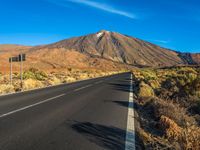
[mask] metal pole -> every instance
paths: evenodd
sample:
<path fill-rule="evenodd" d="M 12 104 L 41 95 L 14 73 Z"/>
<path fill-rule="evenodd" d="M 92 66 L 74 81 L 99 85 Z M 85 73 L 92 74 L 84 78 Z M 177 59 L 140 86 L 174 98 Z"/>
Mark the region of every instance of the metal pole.
<path fill-rule="evenodd" d="M 12 86 L 12 56 L 10 59 L 10 83 Z"/>
<path fill-rule="evenodd" d="M 20 69 L 21 83 L 21 89 L 23 92 L 23 67 L 22 58 L 22 54 L 20 54 Z"/>

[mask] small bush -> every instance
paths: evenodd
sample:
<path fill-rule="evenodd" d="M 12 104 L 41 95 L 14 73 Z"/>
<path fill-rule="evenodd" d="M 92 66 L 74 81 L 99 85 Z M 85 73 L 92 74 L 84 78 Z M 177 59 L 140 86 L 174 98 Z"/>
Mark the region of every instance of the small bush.
<path fill-rule="evenodd" d="M 141 82 L 139 86 L 139 90 L 138 95 L 140 97 L 153 97 L 154 96 L 154 92 L 152 88 L 147 84 L 146 84 L 143 82 Z"/>
<path fill-rule="evenodd" d="M 77 81 L 76 80 L 76 79 L 72 77 L 68 77 L 64 78 L 63 84 L 64 83 L 68 83 Z"/>
<path fill-rule="evenodd" d="M 14 86 L 13 85 L 5 84 L 1 84 L 0 87 L 0 93 L 8 93 L 15 92 Z"/>
<path fill-rule="evenodd" d="M 30 69 L 29 70 L 24 72 L 23 75 L 23 79 L 35 79 L 41 81 L 46 79 L 47 78 L 47 74 L 45 72 L 41 71 L 37 70 L 39 69 L 32 68 Z"/>
<path fill-rule="evenodd" d="M 180 139 L 182 130 L 182 128 L 177 125 L 173 120 L 168 117 L 162 115 L 160 118 L 159 123 L 159 124 L 162 129 L 163 131 L 164 129 L 164 134 L 169 141 L 172 141 Z"/>
<path fill-rule="evenodd" d="M 156 89 L 160 88 L 161 85 L 160 84 L 158 80 L 150 80 L 147 82 L 148 84 L 149 85 L 154 89 Z"/>
<path fill-rule="evenodd" d="M 200 148 L 200 128 L 195 126 L 190 126 L 183 130 L 182 135 L 179 141 L 180 145 L 181 145 L 182 149 L 187 150 L 199 150 Z"/>
<path fill-rule="evenodd" d="M 49 79 L 48 79 L 47 83 L 48 81 L 48 85 L 56 85 L 62 83 L 62 81 L 58 78 L 54 76 L 53 76 Z"/>
<path fill-rule="evenodd" d="M 187 116 L 185 108 L 181 108 L 178 104 L 173 103 L 169 101 L 165 101 L 161 99 L 152 98 L 148 103 L 145 104 L 146 109 L 147 108 L 152 109 L 153 113 L 152 115 L 158 120 L 159 120 L 161 116 L 165 116 L 175 121 L 179 126 L 184 127 L 186 126 L 186 123 L 195 124 L 196 124 L 196 122 L 194 118 Z"/>
<path fill-rule="evenodd" d="M 24 81 L 23 84 L 23 88 L 24 90 L 28 90 L 36 88 L 43 87 L 44 86 L 41 81 L 39 81 L 32 79 L 28 79 Z"/>

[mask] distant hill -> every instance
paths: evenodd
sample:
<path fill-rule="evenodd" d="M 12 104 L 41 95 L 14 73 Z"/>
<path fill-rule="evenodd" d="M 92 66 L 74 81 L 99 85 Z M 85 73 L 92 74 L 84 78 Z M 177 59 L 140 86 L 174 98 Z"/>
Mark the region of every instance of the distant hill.
<path fill-rule="evenodd" d="M 23 50 L 27 50 L 33 47 L 29 46 L 26 46 L 14 44 L 0 44 L 0 51 L 10 51 Z"/>

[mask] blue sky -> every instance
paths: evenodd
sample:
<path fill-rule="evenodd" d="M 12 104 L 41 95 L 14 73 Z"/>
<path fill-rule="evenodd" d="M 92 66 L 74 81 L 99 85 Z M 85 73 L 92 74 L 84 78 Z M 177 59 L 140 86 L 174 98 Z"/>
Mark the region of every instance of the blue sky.
<path fill-rule="evenodd" d="M 139 38 L 159 45 L 168 48 L 180 51 L 189 52 L 200 52 L 200 0 L 97 0 L 21 0 L 0 0 L 0 44 L 13 44 L 34 45 L 47 44 L 68 38 L 97 32 L 102 29 L 119 32 L 125 34 Z"/>

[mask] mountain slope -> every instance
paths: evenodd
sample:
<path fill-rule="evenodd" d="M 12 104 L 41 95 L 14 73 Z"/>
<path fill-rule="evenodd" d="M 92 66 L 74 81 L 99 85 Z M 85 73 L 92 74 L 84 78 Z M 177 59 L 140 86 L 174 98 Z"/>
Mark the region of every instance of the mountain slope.
<path fill-rule="evenodd" d="M 180 53 L 179 55 L 185 63 L 191 65 L 196 64 L 200 64 L 200 53 L 198 54 L 199 53 L 194 54 L 188 53 Z"/>
<path fill-rule="evenodd" d="M 113 32 L 105 31 L 103 30 L 97 33 L 79 37 L 72 38 L 48 45 L 34 48 L 35 50 L 46 49 L 60 49 L 62 48 L 68 50 L 73 50 L 89 55 L 103 58 L 118 62 L 123 63 L 134 65 L 145 66 L 168 66 L 184 64 L 186 63 L 179 55 L 177 52 L 169 50 L 139 39 L 128 36 Z"/>

